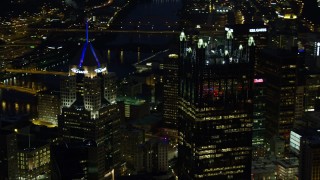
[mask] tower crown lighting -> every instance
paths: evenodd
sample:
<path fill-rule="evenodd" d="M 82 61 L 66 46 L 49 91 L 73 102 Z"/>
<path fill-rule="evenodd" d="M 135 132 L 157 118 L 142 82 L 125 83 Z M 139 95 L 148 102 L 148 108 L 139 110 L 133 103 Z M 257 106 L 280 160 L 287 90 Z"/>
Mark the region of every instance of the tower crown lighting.
<path fill-rule="evenodd" d="M 86 23 L 86 40 L 83 46 L 80 54 L 76 57 L 76 61 L 72 66 L 70 69 L 71 73 L 80 74 L 84 74 L 87 76 L 94 76 L 99 73 L 107 73 L 107 67 L 102 64 L 99 60 L 99 56 L 98 55 L 95 51 L 89 39 L 88 26 L 88 20 Z"/>

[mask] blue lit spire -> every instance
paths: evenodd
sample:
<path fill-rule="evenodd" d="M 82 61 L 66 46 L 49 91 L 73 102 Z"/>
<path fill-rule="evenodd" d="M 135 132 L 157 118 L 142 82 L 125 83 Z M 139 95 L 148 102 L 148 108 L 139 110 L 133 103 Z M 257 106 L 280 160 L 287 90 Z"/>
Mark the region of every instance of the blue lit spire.
<path fill-rule="evenodd" d="M 87 51 L 89 45 L 91 47 L 89 47 L 93 56 L 97 64 L 98 68 L 101 68 L 100 62 L 98 58 L 90 41 L 89 42 L 88 31 L 88 19 L 86 22 L 86 41 L 82 49 L 80 60 L 78 67 L 81 68 L 83 65 L 84 60 L 86 57 L 86 53 L 91 53 L 90 52 L 90 51 L 88 52 Z"/>
<path fill-rule="evenodd" d="M 89 43 L 86 42 L 83 47 L 81 55 L 80 63 L 79 64 L 80 69 L 81 68 L 83 63 L 86 51 L 87 47 L 87 44 Z"/>
<path fill-rule="evenodd" d="M 95 59 L 97 63 L 99 68 L 101 67 L 100 64 L 100 63 L 95 52 L 93 47 L 91 43 L 90 46 L 90 47 L 92 54 L 93 54 Z"/>
<path fill-rule="evenodd" d="M 86 43 L 90 42 L 89 41 L 88 34 L 88 19 L 86 22 Z"/>

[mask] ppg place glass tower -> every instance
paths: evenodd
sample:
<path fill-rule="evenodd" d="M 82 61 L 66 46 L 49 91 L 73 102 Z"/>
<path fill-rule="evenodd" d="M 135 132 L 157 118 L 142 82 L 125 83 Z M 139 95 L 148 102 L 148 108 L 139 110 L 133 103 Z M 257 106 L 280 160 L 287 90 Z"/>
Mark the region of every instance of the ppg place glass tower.
<path fill-rule="evenodd" d="M 179 118 L 179 132 L 178 161 L 180 169 L 179 178 L 186 179 L 250 179 L 251 170 L 252 122 L 252 110 L 253 106 L 252 102 L 253 94 L 252 90 L 253 80 L 254 50 L 255 46 L 253 37 L 249 37 L 247 43 L 236 47 L 232 47 L 232 35 L 228 34 L 224 43 L 224 48 L 215 45 L 213 37 L 200 37 L 197 35 L 187 36 L 183 31 L 180 36 L 180 67 Z"/>

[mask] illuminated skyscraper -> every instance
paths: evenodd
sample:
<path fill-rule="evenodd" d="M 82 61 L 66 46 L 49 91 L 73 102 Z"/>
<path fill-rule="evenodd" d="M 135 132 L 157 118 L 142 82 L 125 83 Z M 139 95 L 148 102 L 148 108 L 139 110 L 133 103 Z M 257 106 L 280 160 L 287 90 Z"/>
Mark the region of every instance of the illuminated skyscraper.
<path fill-rule="evenodd" d="M 299 163 L 299 179 L 319 179 L 320 177 L 320 136 L 319 132 L 320 124 L 320 111 L 314 112 L 306 112 L 299 122 L 295 123 L 295 128 L 290 134 L 290 150 L 296 154 L 299 158 L 300 162 Z"/>
<path fill-rule="evenodd" d="M 269 39 L 270 46 L 283 49 L 291 50 L 292 47 L 296 46 L 297 42 L 298 31 L 298 27 L 299 23 L 297 19 L 293 19 L 279 18 L 274 21 L 275 22 L 270 23 L 271 27 L 269 33 L 270 38 Z"/>
<path fill-rule="evenodd" d="M 57 116 L 60 112 L 59 99 L 58 94 L 54 94 L 53 92 L 46 92 L 42 93 L 39 93 L 38 98 L 38 103 L 37 107 L 38 111 L 38 119 L 41 121 L 49 123 L 56 126 L 58 124 L 57 120 Z"/>
<path fill-rule="evenodd" d="M 226 42 L 227 50 L 235 55 L 235 59 L 240 56 L 245 56 L 246 52 L 245 53 L 244 48 L 249 38 L 255 46 L 254 57 L 255 67 L 260 62 L 259 55 L 260 51 L 268 45 L 268 27 L 262 23 L 251 23 L 249 24 L 242 24 L 226 25 L 225 29 L 227 36 Z M 253 151 L 253 157 L 257 158 L 265 155 L 265 130 L 265 81 L 263 73 L 255 70 L 254 77 L 253 94 L 254 98 L 253 103 L 253 135 L 252 139 Z"/>
<path fill-rule="evenodd" d="M 312 137 L 302 138 L 301 145 L 300 165 L 300 178 L 303 179 L 319 179 L 320 177 L 320 171 L 319 173 L 320 167 L 320 141 L 319 136 L 320 135 Z"/>
<path fill-rule="evenodd" d="M 265 92 L 265 80 L 263 77 L 259 76 L 256 74 L 255 76 L 253 88 L 254 95 L 253 104 L 253 135 L 252 139 L 253 151 L 253 157 L 256 158 L 260 157 L 264 157 L 266 152 L 265 143 L 265 130 L 266 132 L 265 126 L 266 120 L 265 115 L 266 111 Z"/>
<path fill-rule="evenodd" d="M 97 54 L 88 38 L 88 30 L 86 41 L 81 51 L 75 59 L 75 62 L 71 64 L 70 69 L 69 76 L 63 79 L 61 83 L 61 89 L 62 111 L 58 119 L 58 123 L 62 138 L 66 143 L 81 142 L 88 142 L 91 146 L 87 162 L 87 167 L 83 168 L 86 173 L 85 178 L 92 179 L 102 179 L 108 170 L 115 167 L 119 159 L 119 135 L 118 136 L 120 119 L 118 106 L 115 103 L 115 97 L 116 89 L 111 88 L 115 88 L 114 75 L 109 75 L 107 70 L 106 63 L 100 62 L 101 59 L 98 53 Z"/>
<path fill-rule="evenodd" d="M 178 161 L 180 169 L 179 178 L 184 179 L 250 179 L 251 171 L 252 122 L 252 103 L 253 97 L 252 86 L 253 82 L 254 48 L 254 44 L 248 39 L 247 43 L 243 45 L 243 54 L 237 58 L 233 57 L 233 53 L 221 53 L 214 51 L 212 40 L 210 37 L 202 37 L 190 42 L 187 37 L 181 38 L 182 50 L 187 49 L 182 55 L 180 75 L 180 88 L 179 113 L 179 132 Z"/>
<path fill-rule="evenodd" d="M 178 70 L 178 66 L 179 56 L 175 54 L 170 54 L 169 56 L 164 63 L 163 74 L 164 74 L 163 79 L 163 115 L 164 121 L 168 127 L 169 128 L 173 130 L 177 131 L 178 121 L 177 123 L 178 109 L 178 97 L 179 83 Z"/>
<path fill-rule="evenodd" d="M 293 125 L 295 118 L 295 98 L 297 81 L 296 77 L 297 65 L 297 53 L 283 49 L 265 49 L 261 56 L 261 63 L 258 67 L 260 71 L 264 73 L 266 89 L 265 88 L 266 104 L 266 124 L 267 136 L 269 140 L 273 137 L 279 137 L 285 141 L 286 148 L 288 147 L 290 131 L 293 127 Z"/>
<path fill-rule="evenodd" d="M 315 111 L 319 111 L 320 106 L 319 105 L 320 89 L 319 91 L 320 85 L 320 72 L 313 67 L 311 67 L 306 70 L 308 71 L 304 71 L 303 80 L 303 84 L 297 87 L 296 94 L 295 116 L 296 120 L 298 120 L 302 117 L 304 113 L 309 112 Z"/>
<path fill-rule="evenodd" d="M 276 169 L 277 179 L 297 179 L 298 175 L 299 163 L 297 158 L 291 158 L 287 159 L 279 159 L 275 162 L 276 164 Z"/>
<path fill-rule="evenodd" d="M 135 160 L 134 164 L 136 172 L 145 172 L 152 173 L 167 172 L 169 167 L 168 160 L 168 149 L 169 143 L 167 139 L 151 139 L 138 147 L 134 155 L 134 160 Z"/>
<path fill-rule="evenodd" d="M 40 144 L 36 144 L 35 146 L 34 142 L 31 148 L 29 147 L 23 146 L 18 150 L 17 155 L 18 169 L 17 167 L 16 173 L 19 180 L 22 179 L 50 179 L 51 177 L 51 172 L 50 143 Z"/>

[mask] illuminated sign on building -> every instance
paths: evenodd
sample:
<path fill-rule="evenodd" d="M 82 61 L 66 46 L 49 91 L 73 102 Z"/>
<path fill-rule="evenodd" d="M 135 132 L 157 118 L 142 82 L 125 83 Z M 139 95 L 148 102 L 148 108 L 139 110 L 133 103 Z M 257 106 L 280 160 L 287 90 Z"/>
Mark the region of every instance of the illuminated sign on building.
<path fill-rule="evenodd" d="M 249 32 L 267 32 L 267 28 L 257 28 L 255 29 L 249 29 Z"/>
<path fill-rule="evenodd" d="M 300 143 L 301 135 L 298 134 L 293 131 L 291 131 L 290 134 L 290 145 L 291 149 L 299 152 L 300 150 Z"/>
<path fill-rule="evenodd" d="M 262 79 L 254 79 L 254 83 L 263 83 L 265 81 Z"/>
<path fill-rule="evenodd" d="M 71 71 L 78 74 L 86 74 L 89 72 L 86 70 L 81 70 L 76 68 L 72 68 Z"/>

